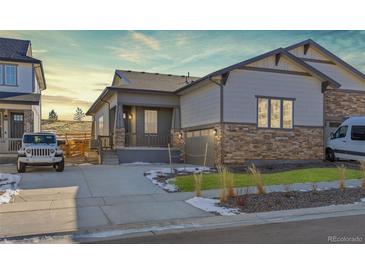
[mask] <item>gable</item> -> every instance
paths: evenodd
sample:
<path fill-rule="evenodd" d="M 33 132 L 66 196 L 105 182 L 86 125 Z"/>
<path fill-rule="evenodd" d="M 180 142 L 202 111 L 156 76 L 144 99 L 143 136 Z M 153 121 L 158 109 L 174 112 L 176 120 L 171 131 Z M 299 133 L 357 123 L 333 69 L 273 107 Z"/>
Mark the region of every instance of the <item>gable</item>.
<path fill-rule="evenodd" d="M 292 61 L 290 60 L 285 56 L 281 56 L 278 63 L 276 63 L 276 58 L 275 54 L 270 56 L 262 59 L 251 63 L 246 66 L 253 67 L 282 70 L 300 72 L 306 72 L 306 71 Z"/>
<path fill-rule="evenodd" d="M 289 52 L 297 57 L 301 58 L 305 58 L 317 60 L 326 61 L 330 61 L 330 59 L 324 55 L 324 54 L 312 47 L 309 47 L 306 52 L 307 53 L 304 53 L 305 49 L 304 50 L 304 45 L 302 45 L 290 50 L 289 51 Z"/>

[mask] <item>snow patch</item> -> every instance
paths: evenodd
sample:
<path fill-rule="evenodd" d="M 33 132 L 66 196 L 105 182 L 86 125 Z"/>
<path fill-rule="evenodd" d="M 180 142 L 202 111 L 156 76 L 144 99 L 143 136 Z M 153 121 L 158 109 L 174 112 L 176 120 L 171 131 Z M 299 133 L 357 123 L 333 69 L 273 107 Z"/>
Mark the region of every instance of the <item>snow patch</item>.
<path fill-rule="evenodd" d="M 9 174 L 5 173 L 0 173 L 0 204 L 5 204 L 10 202 L 13 196 L 17 195 L 19 193 L 18 184 L 20 180 L 20 176 L 18 175 Z"/>
<path fill-rule="evenodd" d="M 173 174 L 188 174 L 204 172 L 210 172 L 213 170 L 209 167 L 197 166 L 199 167 L 190 167 L 168 168 L 164 168 L 156 169 L 145 172 L 145 177 L 149 180 L 154 184 L 168 192 L 178 192 L 179 190 L 175 184 L 173 178 L 167 178 L 170 177 L 172 173 Z"/>
<path fill-rule="evenodd" d="M 239 214 L 239 210 L 235 208 L 228 208 L 219 206 L 219 201 L 218 199 L 214 199 L 198 197 L 195 197 L 185 201 L 187 203 L 195 207 L 207 212 L 214 213 L 218 213 L 218 214 L 226 216 L 235 215 Z"/>

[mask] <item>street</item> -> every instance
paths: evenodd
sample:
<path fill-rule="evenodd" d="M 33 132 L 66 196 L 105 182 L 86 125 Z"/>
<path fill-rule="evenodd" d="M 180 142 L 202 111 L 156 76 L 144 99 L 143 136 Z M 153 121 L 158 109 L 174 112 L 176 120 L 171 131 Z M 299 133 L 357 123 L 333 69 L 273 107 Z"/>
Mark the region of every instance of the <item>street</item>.
<path fill-rule="evenodd" d="M 178 244 L 249 244 L 267 244 L 304 243 L 308 244 L 323 243 L 330 243 L 329 236 L 333 243 L 364 243 L 365 239 L 365 215 L 356 215 L 352 216 L 338 217 L 314 220 L 293 222 L 265 224 L 213 230 L 178 233 L 115 240 L 99 241 L 96 243 L 124 244 L 122 243 Z"/>

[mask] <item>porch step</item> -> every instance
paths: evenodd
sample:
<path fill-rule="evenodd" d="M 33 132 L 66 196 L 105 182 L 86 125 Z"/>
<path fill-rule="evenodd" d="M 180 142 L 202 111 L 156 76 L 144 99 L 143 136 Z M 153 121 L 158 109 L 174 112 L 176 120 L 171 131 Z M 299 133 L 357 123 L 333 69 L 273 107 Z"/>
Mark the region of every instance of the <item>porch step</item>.
<path fill-rule="evenodd" d="M 104 151 L 102 157 L 102 164 L 107 165 L 119 165 L 119 159 L 118 155 L 116 151 Z"/>

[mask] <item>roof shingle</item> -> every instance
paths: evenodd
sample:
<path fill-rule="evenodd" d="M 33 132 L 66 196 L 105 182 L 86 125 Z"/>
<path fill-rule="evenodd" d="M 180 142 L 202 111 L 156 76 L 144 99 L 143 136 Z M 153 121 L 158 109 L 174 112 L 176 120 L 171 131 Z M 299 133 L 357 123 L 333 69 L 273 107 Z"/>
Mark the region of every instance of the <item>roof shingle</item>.
<path fill-rule="evenodd" d="M 141 72 L 126 70 L 116 70 L 116 74 L 122 79 L 122 83 L 112 87 L 114 87 L 143 90 L 160 91 L 174 92 L 175 90 L 180 88 L 200 78 L 197 77 L 185 76 L 167 74 L 153 73 L 145 72 Z"/>
<path fill-rule="evenodd" d="M 30 41 L 28 40 L 22 40 L 6 38 L 0 38 L 0 59 L 5 60 L 9 60 L 29 62 L 36 63 L 40 63 L 40 61 L 39 60 L 29 56 L 27 56 L 27 52 L 29 47 Z"/>

